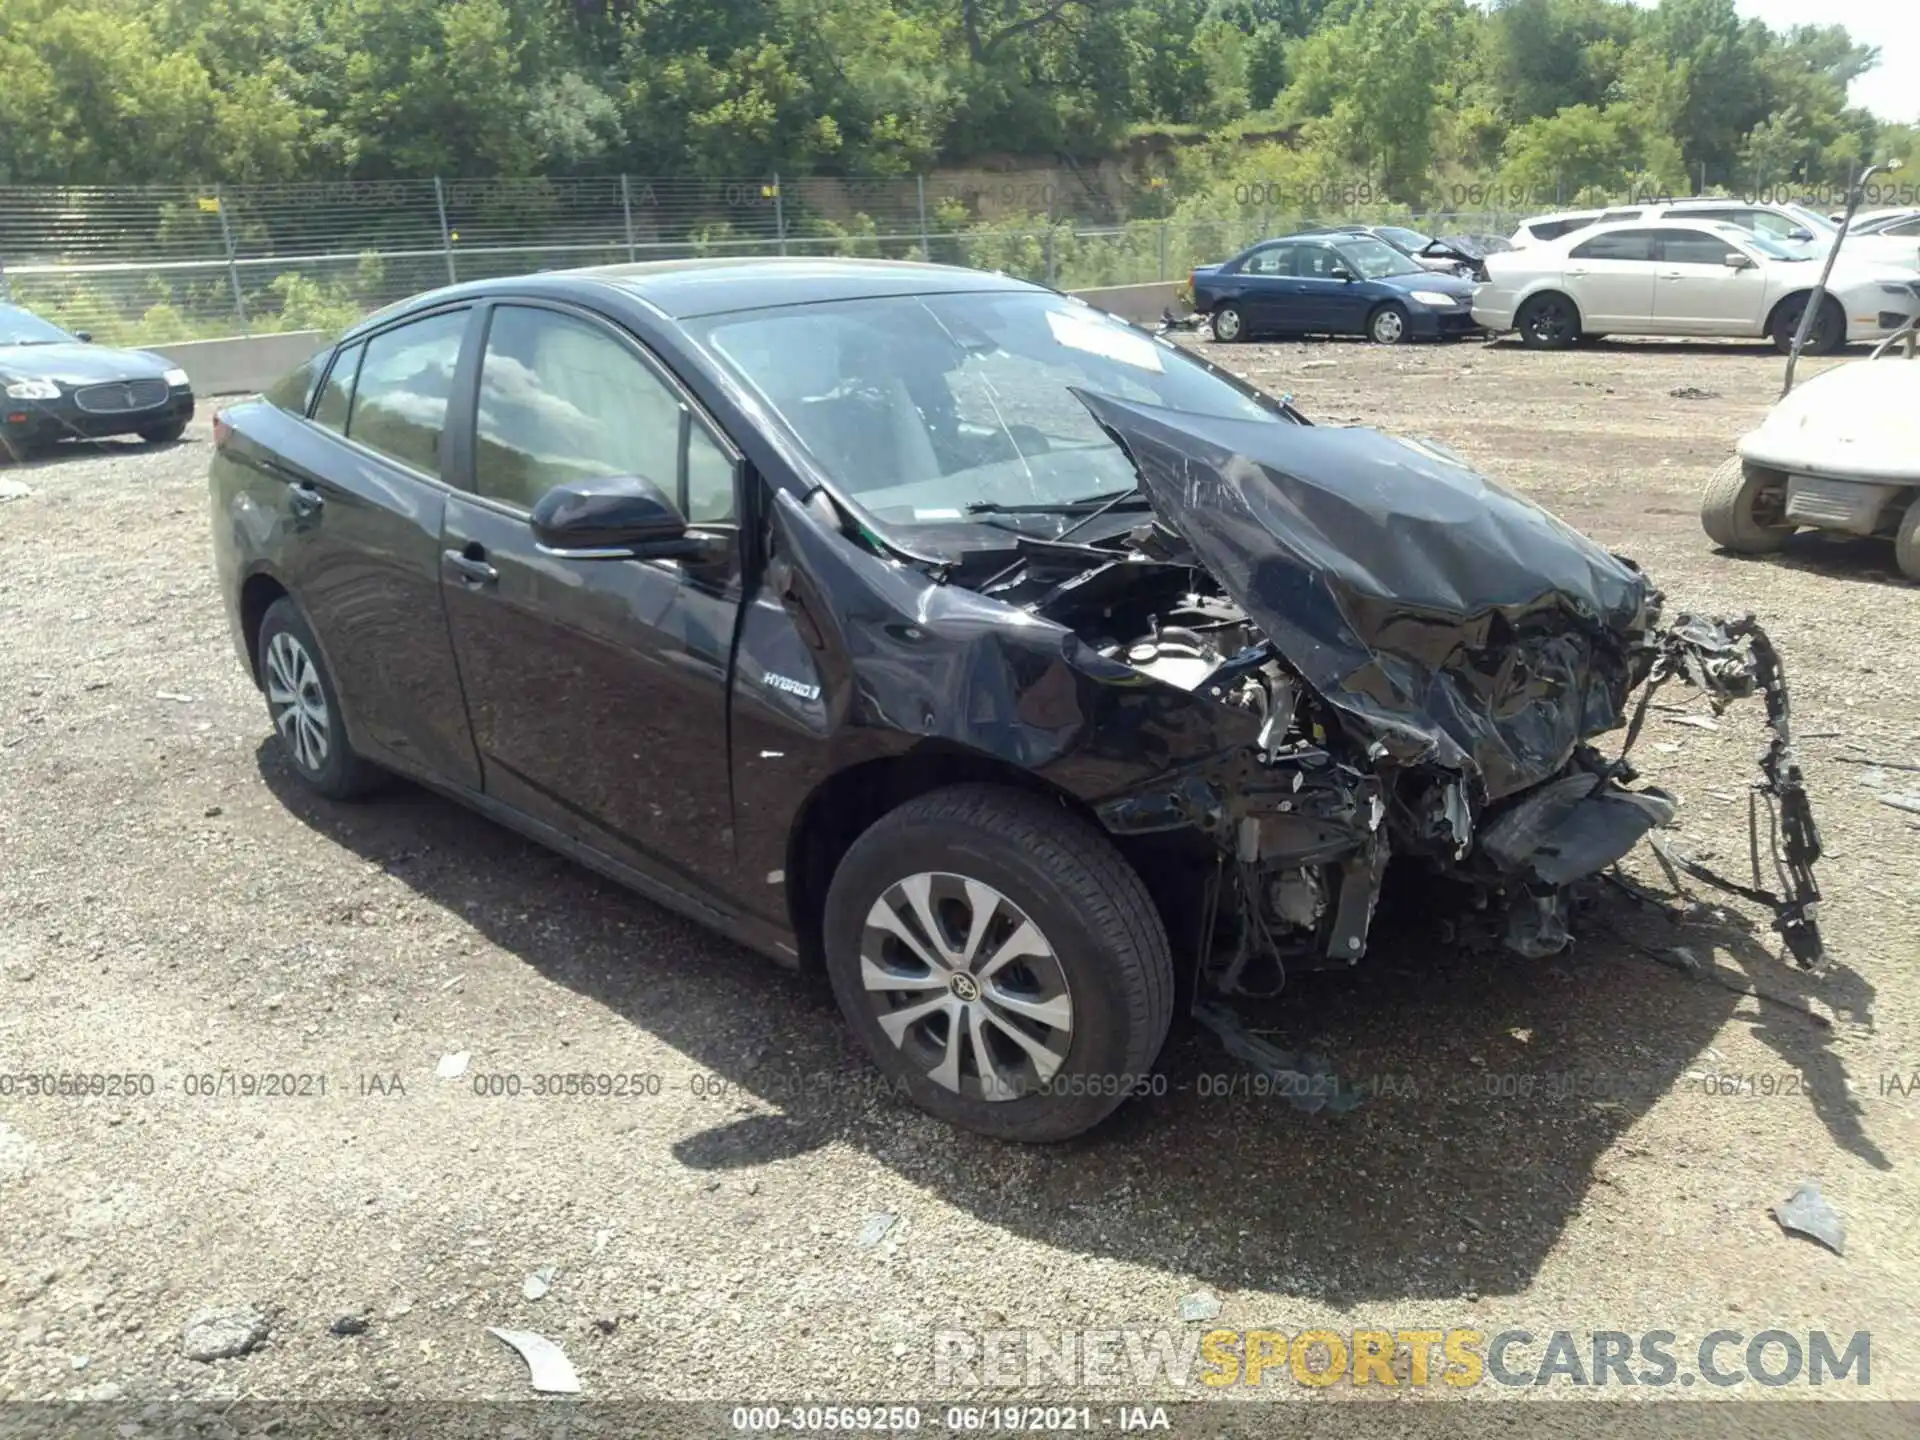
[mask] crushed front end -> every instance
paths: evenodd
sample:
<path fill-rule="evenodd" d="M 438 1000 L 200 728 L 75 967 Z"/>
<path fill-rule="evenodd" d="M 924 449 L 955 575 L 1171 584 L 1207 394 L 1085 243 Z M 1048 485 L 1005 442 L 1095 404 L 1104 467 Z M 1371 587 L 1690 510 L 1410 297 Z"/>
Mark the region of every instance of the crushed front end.
<path fill-rule="evenodd" d="M 1364 956 L 1388 861 L 1423 867 L 1459 887 L 1458 934 L 1471 926 L 1525 956 L 1551 955 L 1569 945 L 1570 896 L 1674 817 L 1675 798 L 1641 783 L 1627 756 L 1656 689 L 1673 679 L 1702 689 L 1716 710 L 1741 697 L 1762 697 L 1771 733 L 1753 800 L 1771 814 L 1778 888 L 1727 883 L 1690 860 L 1662 859 L 1770 907 L 1789 951 L 1805 967 L 1821 962 L 1813 868 L 1821 847 L 1791 748 L 1787 695 L 1777 652 L 1753 620 L 1662 619 L 1662 597 L 1641 571 L 1440 450 L 1364 430 L 1200 417 L 1084 394 L 1087 407 L 1133 460 L 1155 515 L 1101 564 L 1031 565 L 1003 596 L 1071 628 L 1103 663 L 1179 687 L 1218 711 L 1234 743 L 1101 802 L 1100 817 L 1115 834 L 1199 833 L 1211 847 L 1195 1010 L 1222 1029 L 1219 999 L 1275 995 L 1292 969 L 1350 965 Z M 1624 742 L 1610 758 L 1594 742 L 1624 727 Z"/>

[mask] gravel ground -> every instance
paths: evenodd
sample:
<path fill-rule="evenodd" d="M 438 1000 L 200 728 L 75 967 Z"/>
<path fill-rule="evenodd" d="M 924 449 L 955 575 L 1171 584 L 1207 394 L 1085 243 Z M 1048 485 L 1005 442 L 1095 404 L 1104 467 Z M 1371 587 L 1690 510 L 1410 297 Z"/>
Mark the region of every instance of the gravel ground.
<path fill-rule="evenodd" d="M 539 1330 L 566 1348 L 588 1397 L 936 1399 L 933 1332 L 950 1328 L 1203 1330 L 1180 1303 L 1204 1291 L 1225 1327 L 1674 1331 L 1680 1353 L 1711 1330 L 1873 1332 L 1871 1380 L 1814 1393 L 1920 1399 L 1920 1170 L 1920 1049 L 1920 825 L 1874 791 L 1920 792 L 1920 775 L 1850 761 L 1920 762 L 1920 606 L 1883 545 L 1804 542 L 1765 562 L 1716 555 L 1697 526 L 1699 488 L 1777 388 L 1780 361 L 1753 348 L 1614 344 L 1547 356 L 1508 345 L 1394 349 L 1331 344 L 1212 348 L 1210 353 L 1322 417 L 1435 437 L 1650 569 L 1678 608 L 1760 613 L 1786 654 L 1807 775 L 1826 840 L 1828 973 L 1794 971 L 1757 913 L 1738 904 L 1679 931 L 1622 901 L 1592 918 L 1574 954 L 1542 963 L 1467 961 L 1412 930 L 1382 940 L 1362 977 L 1301 983 L 1273 1019 L 1281 1044 L 1313 1044 L 1381 1092 L 1338 1119 L 1220 1088 L 1239 1068 L 1191 1035 L 1169 1053 L 1166 1089 L 1072 1146 L 1019 1150 L 951 1131 L 875 1091 L 824 991 L 414 788 L 348 808 L 306 798 L 269 750 L 264 709 L 233 655 L 208 561 L 206 410 L 181 445 L 104 444 L 5 471 L 33 492 L 0 508 L 0 1071 L 130 1075 L 135 1093 L 79 1099 L 0 1095 L 0 1398 L 524 1397 L 526 1369 L 485 1327 Z M 1648 776 L 1681 793 L 1684 842 L 1738 872 L 1759 714 L 1746 705 L 1707 731 L 1659 711 L 1641 745 Z M 1810 1178 L 1846 1218 L 1846 1256 L 1783 1234 L 1768 1209 Z M 266 1338 L 232 1359 L 188 1359 L 196 1314 L 253 1305 Z M 633 1076 L 621 1098 L 534 1096 L 541 1076 Z M 1054 1397 L 1188 1394 L 1161 1382 L 1112 1391 L 1050 1385 Z M 1326 1400 L 1380 1389 L 1269 1384 L 1262 1392 Z M 1646 953 L 1679 943 L 1709 970 L 1689 978 Z M 295 1077 L 292 1094 L 236 1094 L 262 1075 Z M 1714 1396 L 1807 1395 L 1806 1384 Z"/>

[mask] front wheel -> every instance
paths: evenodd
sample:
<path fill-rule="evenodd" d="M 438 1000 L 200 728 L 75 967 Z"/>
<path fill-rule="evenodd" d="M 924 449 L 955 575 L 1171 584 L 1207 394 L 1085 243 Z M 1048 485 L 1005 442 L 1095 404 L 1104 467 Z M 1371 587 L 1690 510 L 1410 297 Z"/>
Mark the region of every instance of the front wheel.
<path fill-rule="evenodd" d="M 1845 340 L 1846 323 L 1844 310 L 1832 296 L 1826 296 L 1811 325 L 1801 353 L 1818 356 L 1828 355 L 1839 349 Z M 1774 318 L 1771 337 L 1776 350 L 1782 354 L 1791 353 L 1793 341 L 1805 309 L 1807 296 L 1799 296 L 1782 303 Z"/>
<path fill-rule="evenodd" d="M 1770 553 L 1782 549 L 1796 528 L 1784 520 L 1786 484 L 1784 475 L 1745 464 L 1737 454 L 1722 463 L 1709 480 L 1700 504 L 1703 529 L 1718 546 L 1738 554 Z"/>
<path fill-rule="evenodd" d="M 1920 581 L 1920 491 L 1916 491 L 1905 512 L 1897 531 L 1895 543 L 1897 567 L 1909 580 Z"/>
<path fill-rule="evenodd" d="M 1369 318 L 1367 326 L 1368 338 L 1374 343 L 1384 345 L 1400 344 L 1407 340 L 1410 334 L 1410 325 L 1407 311 L 1399 303 L 1389 302 L 1377 308 Z"/>
<path fill-rule="evenodd" d="M 1223 343 L 1237 343 L 1246 337 L 1245 316 L 1235 305 L 1224 304 L 1216 307 L 1211 316 L 1211 328 L 1214 339 Z"/>
<path fill-rule="evenodd" d="M 1514 322 L 1524 344 L 1532 348 L 1553 349 L 1567 349 L 1578 343 L 1581 335 L 1581 323 L 1578 311 L 1571 299 L 1555 292 L 1532 297 L 1521 308 Z"/>
<path fill-rule="evenodd" d="M 179 440 L 185 432 L 187 425 L 186 420 L 176 420 L 165 424 L 143 428 L 137 432 L 141 440 L 151 444 L 171 443 Z"/>
<path fill-rule="evenodd" d="M 1039 1143 L 1065 1140 L 1094 1126 L 1146 1082 L 1169 1027 L 1175 990 L 1165 928 L 1140 878 L 1102 832 L 1054 802 L 1012 789 L 977 785 L 946 788 L 914 799 L 880 819 L 854 843 L 835 872 L 825 910 L 825 961 L 839 1007 L 876 1065 L 923 1109 L 957 1126 L 1003 1139 Z"/>
<path fill-rule="evenodd" d="M 321 795 L 338 800 L 353 799 L 378 787 L 386 776 L 353 749 L 346 734 L 338 694 L 311 629 L 292 600 L 283 596 L 267 609 L 258 635 L 257 670 L 282 754 L 303 783 Z"/>

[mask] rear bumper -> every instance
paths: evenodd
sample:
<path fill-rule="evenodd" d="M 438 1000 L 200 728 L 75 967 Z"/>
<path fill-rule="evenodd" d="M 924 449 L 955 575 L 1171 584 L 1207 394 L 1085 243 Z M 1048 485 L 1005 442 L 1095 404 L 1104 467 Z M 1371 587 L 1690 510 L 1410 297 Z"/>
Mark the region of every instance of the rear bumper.
<path fill-rule="evenodd" d="M 190 420 L 195 412 L 194 396 L 189 388 L 174 389 L 163 403 L 135 410 L 100 413 L 81 410 L 67 393 L 57 400 L 21 401 L 0 398 L 0 436 L 17 445 L 34 448 L 65 439 L 96 439 L 137 433 Z"/>

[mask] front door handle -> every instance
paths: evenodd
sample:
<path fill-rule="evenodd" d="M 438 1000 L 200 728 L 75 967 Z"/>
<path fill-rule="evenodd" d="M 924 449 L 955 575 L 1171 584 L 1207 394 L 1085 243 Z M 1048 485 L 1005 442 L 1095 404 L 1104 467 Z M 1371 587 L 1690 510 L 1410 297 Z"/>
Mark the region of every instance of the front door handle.
<path fill-rule="evenodd" d="M 470 553 L 452 549 L 443 550 L 443 567 L 458 576 L 463 584 L 476 587 L 492 584 L 498 579 L 498 570 L 482 558 L 484 553 Z M 469 547 L 473 551 L 477 551 L 479 547 Z"/>
<path fill-rule="evenodd" d="M 317 488 L 308 482 L 300 481 L 292 484 L 289 491 L 289 505 L 295 516 L 304 518 L 312 516 L 320 512 L 324 505 L 324 498 Z"/>
<path fill-rule="evenodd" d="M 1564 275 L 1570 277 L 1582 277 L 1590 273 L 1584 268 L 1579 268 L 1569 267 L 1563 270 Z"/>

